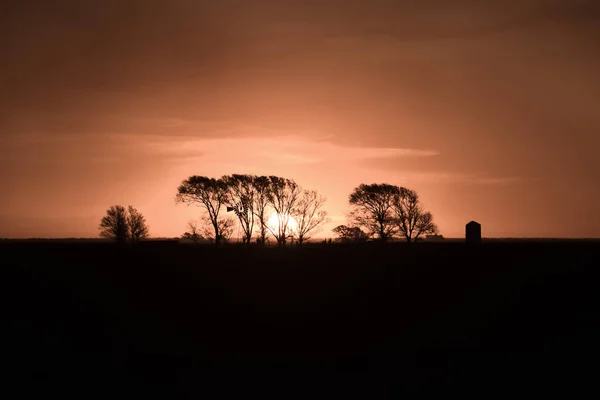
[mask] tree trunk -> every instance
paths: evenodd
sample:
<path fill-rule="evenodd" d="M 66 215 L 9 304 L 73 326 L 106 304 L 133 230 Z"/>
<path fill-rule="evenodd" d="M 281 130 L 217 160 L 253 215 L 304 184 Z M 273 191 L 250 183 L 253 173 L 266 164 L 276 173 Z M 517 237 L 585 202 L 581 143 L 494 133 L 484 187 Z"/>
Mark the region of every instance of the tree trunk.
<path fill-rule="evenodd" d="M 221 241 L 221 236 L 219 231 L 218 228 L 215 228 L 215 243 L 217 247 L 218 247 Z"/>
<path fill-rule="evenodd" d="M 266 242 L 266 228 L 264 224 L 263 225 L 262 220 L 261 218 L 260 231 L 260 237 L 259 241 L 261 246 L 265 246 Z"/>

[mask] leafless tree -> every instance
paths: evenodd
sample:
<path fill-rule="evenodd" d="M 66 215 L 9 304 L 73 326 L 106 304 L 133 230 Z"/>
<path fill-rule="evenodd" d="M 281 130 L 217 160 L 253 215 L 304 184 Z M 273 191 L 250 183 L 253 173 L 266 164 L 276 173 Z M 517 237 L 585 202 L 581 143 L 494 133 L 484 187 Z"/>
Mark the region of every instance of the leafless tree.
<path fill-rule="evenodd" d="M 215 244 L 219 244 L 223 235 L 221 231 L 220 212 L 223 205 L 227 204 L 228 198 L 227 184 L 220 179 L 209 178 L 204 176 L 192 176 L 182 182 L 178 189 L 176 199 L 176 203 L 195 204 L 205 209 L 209 220 L 214 232 Z"/>
<path fill-rule="evenodd" d="M 222 179 L 226 184 L 228 192 L 228 211 L 233 211 L 239 220 L 243 233 L 243 242 L 249 244 L 252 238 L 255 222 L 255 214 L 254 210 L 256 191 L 254 184 L 254 177 L 250 175 L 233 174 L 229 176 L 224 176 Z"/>
<path fill-rule="evenodd" d="M 129 236 L 129 229 L 127 211 L 123 206 L 120 205 L 110 206 L 105 215 L 102 219 L 99 227 L 100 231 L 99 235 L 104 238 L 113 239 L 121 243 L 125 242 Z"/>
<path fill-rule="evenodd" d="M 301 245 L 319 230 L 321 226 L 330 220 L 327 216 L 327 211 L 322 209 L 327 199 L 314 190 L 303 190 L 298 198 L 297 203 L 292 212 L 296 222 L 297 226 L 294 232 L 295 237 L 299 245 Z"/>
<path fill-rule="evenodd" d="M 291 218 L 293 218 L 292 214 L 300 195 L 301 189 L 293 180 L 274 176 L 269 177 L 270 184 L 268 193 L 268 197 L 270 205 L 277 216 L 277 227 L 267 227 L 274 237 L 280 246 L 285 246 L 287 239 L 292 237 L 290 222 Z"/>
<path fill-rule="evenodd" d="M 267 239 L 268 228 L 267 221 L 268 216 L 270 181 L 269 177 L 263 176 L 258 176 L 253 178 L 253 185 L 255 193 L 254 198 L 253 213 L 254 211 L 255 222 L 258 224 L 259 236 L 258 240 L 260 244 L 264 245 Z"/>
<path fill-rule="evenodd" d="M 229 241 L 234 231 L 235 223 L 235 219 L 231 217 L 220 216 L 217 222 L 219 231 L 220 232 L 219 243 L 221 243 Z M 204 216 L 200 218 L 200 231 L 202 237 L 209 237 L 211 241 L 216 239 L 212 237 L 214 229 L 212 223 L 208 215 L 204 215 Z"/>
<path fill-rule="evenodd" d="M 144 216 L 140 213 L 137 209 L 130 205 L 128 209 L 127 221 L 129 229 L 129 235 L 132 242 L 138 242 L 142 239 L 148 238 L 149 234 L 149 229 Z"/>
<path fill-rule="evenodd" d="M 368 240 L 368 234 L 361 230 L 360 227 L 351 227 L 344 225 L 339 225 L 332 230 L 338 237 L 335 241 L 342 242 L 362 242 Z"/>
<path fill-rule="evenodd" d="M 369 235 L 376 235 L 382 241 L 386 241 L 393 236 L 397 229 L 397 225 L 394 213 L 394 200 L 401 190 L 396 186 L 385 184 L 361 184 L 353 190 L 349 197 L 349 203 L 353 208 L 349 215 L 349 218 L 354 226 L 364 227 L 368 231 Z"/>
<path fill-rule="evenodd" d="M 433 220 L 432 213 L 424 211 L 417 194 L 414 190 L 404 188 L 400 188 L 399 193 L 395 196 L 393 209 L 395 214 L 399 232 L 408 243 L 418 240 L 422 235 L 431 234 L 435 234 L 439 231 Z"/>
<path fill-rule="evenodd" d="M 201 233 L 201 230 L 199 225 L 197 221 L 193 220 L 190 220 L 187 225 L 188 229 L 183 235 L 182 237 L 183 239 L 187 239 L 192 241 L 196 244 L 198 244 L 203 237 Z"/>
<path fill-rule="evenodd" d="M 231 238 L 233 234 L 235 225 L 235 219 L 230 217 L 221 217 L 218 221 L 219 229 L 221 236 L 221 241 L 228 242 Z"/>

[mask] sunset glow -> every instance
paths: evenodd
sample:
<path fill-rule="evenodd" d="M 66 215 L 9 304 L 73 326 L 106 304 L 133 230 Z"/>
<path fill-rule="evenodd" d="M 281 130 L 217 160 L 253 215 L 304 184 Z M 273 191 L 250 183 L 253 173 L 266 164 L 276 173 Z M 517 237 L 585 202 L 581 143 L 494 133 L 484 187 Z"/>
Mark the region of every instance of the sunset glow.
<path fill-rule="evenodd" d="M 346 396 L 434 392 L 463 389 L 468 392 L 549 393 L 593 392 L 600 323 L 600 110 L 600 0 L 8 0 L 0 9 L 0 280 L 4 380 L 19 390 L 76 392 L 87 388 L 108 393 L 180 393 L 252 396 L 252 390 Z"/>
<path fill-rule="evenodd" d="M 279 230 L 279 225 L 280 221 L 278 216 L 276 213 L 272 213 L 269 218 L 267 222 L 268 225 L 271 230 L 277 232 L 278 228 Z M 288 232 L 292 233 L 296 231 L 298 226 L 296 219 L 292 216 L 289 216 L 288 219 L 287 224 L 287 228 Z M 284 221 L 285 223 L 285 218 Z"/>
<path fill-rule="evenodd" d="M 66 4 L 62 6 L 29 7 L 14 3 L 4 35 L 6 59 L 0 68 L 5 96 L 0 101 L 0 237 L 96 237 L 99 222 L 109 205 L 132 204 L 146 216 L 152 236 L 175 237 L 183 234 L 187 221 L 200 215 L 198 207 L 176 207 L 173 200 L 179 183 L 190 175 L 258 174 L 288 177 L 326 197 L 330 220 L 318 237 L 332 237 L 331 229 L 346 222 L 349 192 L 360 183 L 387 183 L 415 189 L 445 237 L 462 237 L 466 221 L 477 220 L 490 237 L 600 237 L 599 139 L 600 103 L 597 2 L 567 2 L 556 8 L 543 1 L 504 1 L 494 5 L 475 0 L 411 2 L 375 0 L 339 7 L 344 1 L 288 2 L 233 0 L 229 2 L 157 1 Z M 564 193 L 576 207 L 564 207 Z"/>

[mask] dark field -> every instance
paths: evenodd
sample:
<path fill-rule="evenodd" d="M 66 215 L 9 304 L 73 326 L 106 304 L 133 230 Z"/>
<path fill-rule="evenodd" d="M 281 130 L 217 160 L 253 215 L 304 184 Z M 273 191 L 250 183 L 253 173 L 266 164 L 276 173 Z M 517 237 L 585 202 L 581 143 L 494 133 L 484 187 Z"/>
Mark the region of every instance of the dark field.
<path fill-rule="evenodd" d="M 286 383 L 282 398 L 298 392 L 338 395 L 343 391 L 395 393 L 453 389 L 472 389 L 484 397 L 497 392 L 522 393 L 524 389 L 552 393 L 558 389 L 595 391 L 600 335 L 599 242 L 499 242 L 470 247 L 462 243 L 432 243 L 377 245 L 312 245 L 301 248 L 276 249 L 152 244 L 121 248 L 107 243 L 0 242 L 2 343 L 3 382 L 21 385 L 20 390 L 35 388 L 44 390 L 83 387 L 84 393 L 107 390 L 113 393 L 155 391 L 206 393 L 216 388 L 221 396 L 234 391 L 269 390 Z"/>

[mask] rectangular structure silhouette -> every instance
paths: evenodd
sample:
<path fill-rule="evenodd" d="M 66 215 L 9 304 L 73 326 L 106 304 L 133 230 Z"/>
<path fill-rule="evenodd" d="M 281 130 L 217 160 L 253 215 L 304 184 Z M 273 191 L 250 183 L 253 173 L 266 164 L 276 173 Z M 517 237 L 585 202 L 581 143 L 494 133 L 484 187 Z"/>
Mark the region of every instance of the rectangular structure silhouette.
<path fill-rule="evenodd" d="M 476 244 L 481 242 L 481 224 L 478 223 L 474 221 L 470 221 L 466 226 L 466 242 L 468 243 L 472 243 Z"/>

